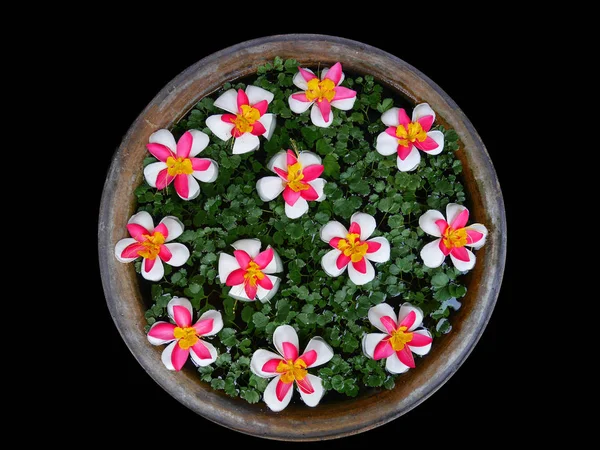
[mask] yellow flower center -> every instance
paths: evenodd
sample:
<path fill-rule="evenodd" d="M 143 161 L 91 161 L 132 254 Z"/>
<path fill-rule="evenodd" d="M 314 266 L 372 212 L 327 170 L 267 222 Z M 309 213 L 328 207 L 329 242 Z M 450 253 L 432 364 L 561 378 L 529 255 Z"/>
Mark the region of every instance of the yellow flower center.
<path fill-rule="evenodd" d="M 174 330 L 174 337 L 179 340 L 178 343 L 182 349 L 186 350 L 193 346 L 197 343 L 199 339 L 196 334 L 196 330 L 192 327 L 188 327 L 184 328 L 176 327 Z"/>
<path fill-rule="evenodd" d="M 255 262 L 251 261 L 248 266 L 244 275 L 245 282 L 250 284 L 252 286 L 257 286 L 257 280 L 262 280 L 265 276 L 259 267 Z"/>
<path fill-rule="evenodd" d="M 302 165 L 298 162 L 288 166 L 288 180 L 287 184 L 292 190 L 296 192 L 310 189 L 309 188 L 309 185 L 301 180 L 305 179 L 302 170 Z"/>
<path fill-rule="evenodd" d="M 306 377 L 307 373 L 307 366 L 305 362 L 301 359 L 297 359 L 295 362 L 291 360 L 284 361 L 280 361 L 276 369 L 278 373 L 282 373 L 281 377 L 281 381 L 285 383 L 290 383 L 296 380 L 301 381 Z"/>
<path fill-rule="evenodd" d="M 352 262 L 358 262 L 363 259 L 368 249 L 368 243 L 362 243 L 359 239 L 359 234 L 353 233 L 348 233 L 345 239 L 341 239 L 338 243 L 337 248 L 343 252 L 345 256 L 350 257 Z"/>
<path fill-rule="evenodd" d="M 467 232 L 465 228 L 455 230 L 448 226 L 445 231 L 443 237 L 443 243 L 448 249 L 464 247 L 467 242 Z"/>
<path fill-rule="evenodd" d="M 410 122 L 406 127 L 403 125 L 399 125 L 396 129 L 396 135 L 398 139 L 398 144 L 406 147 L 411 143 L 417 141 L 422 142 L 426 140 L 427 134 L 419 122 Z"/>
<path fill-rule="evenodd" d="M 142 256 L 143 258 L 150 259 L 155 259 L 158 255 L 160 250 L 160 246 L 165 243 L 165 238 L 163 234 L 159 232 L 156 232 L 152 235 L 143 235 L 146 241 L 142 242 L 144 249 L 138 251 L 138 255 Z"/>
<path fill-rule="evenodd" d="M 193 173 L 192 163 L 189 158 L 185 158 L 179 157 L 175 158 L 171 156 L 169 156 L 166 161 L 168 173 L 170 176 L 174 176 L 184 174 L 188 175 Z"/>
<path fill-rule="evenodd" d="M 331 102 L 335 95 L 335 84 L 332 80 L 328 79 L 320 80 L 318 78 L 314 78 L 308 82 L 308 88 L 305 92 L 306 97 L 310 101 L 316 100 L 320 102 L 324 99 L 326 99 Z"/>
<path fill-rule="evenodd" d="M 406 344 L 412 341 L 413 337 L 413 332 L 406 332 L 407 328 L 406 326 L 401 326 L 396 330 L 392 332 L 389 341 L 394 351 L 398 351 L 403 350 Z"/>
<path fill-rule="evenodd" d="M 253 129 L 253 124 L 260 119 L 260 114 L 259 110 L 251 106 L 247 105 L 242 105 L 241 108 L 242 112 L 236 115 L 236 119 L 234 121 L 235 128 L 241 133 L 251 132 Z"/>

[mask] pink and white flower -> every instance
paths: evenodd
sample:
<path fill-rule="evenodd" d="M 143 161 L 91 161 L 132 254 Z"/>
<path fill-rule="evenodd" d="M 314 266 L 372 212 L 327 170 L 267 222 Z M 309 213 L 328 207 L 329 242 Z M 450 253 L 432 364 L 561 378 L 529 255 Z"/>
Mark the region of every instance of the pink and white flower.
<path fill-rule="evenodd" d="M 308 201 L 323 201 L 326 197 L 323 191 L 326 181 L 319 177 L 324 169 L 319 156 L 311 152 L 306 151 L 300 152 L 297 156 L 290 150 L 277 153 L 268 163 L 267 167 L 279 176 L 275 177 L 271 176 L 259 179 L 256 185 L 257 191 L 262 201 L 271 201 L 282 193 L 285 203 L 285 212 L 287 217 L 293 219 L 300 217 L 308 211 Z"/>
<path fill-rule="evenodd" d="M 163 350 L 161 359 L 168 370 L 180 371 L 189 357 L 196 366 L 208 366 L 217 359 L 217 350 L 213 345 L 201 338 L 216 335 L 223 327 L 223 323 L 221 313 L 215 310 L 207 310 L 192 326 L 193 311 L 191 303 L 188 299 L 180 297 L 173 297 L 167 305 L 168 315 L 176 324 L 160 321 L 153 324 L 147 335 L 148 341 L 153 345 L 159 345 L 170 344 Z"/>
<path fill-rule="evenodd" d="M 309 69 L 299 67 L 299 72 L 293 77 L 293 83 L 304 92 L 293 93 L 288 99 L 290 108 L 295 113 L 300 114 L 306 111 L 312 104 L 311 115 L 311 120 L 314 125 L 320 127 L 328 127 L 332 124 L 333 116 L 332 107 L 342 110 L 350 110 L 354 105 L 357 93 L 353 90 L 339 85 L 343 82 L 345 76 L 342 70 L 342 65 L 338 62 L 330 68 L 325 68 L 322 72 L 320 79 Z"/>
<path fill-rule="evenodd" d="M 427 267 L 434 268 L 441 266 L 448 254 L 455 267 L 462 272 L 471 270 L 475 265 L 476 257 L 467 247 L 478 249 L 484 245 L 488 231 L 484 225 L 477 223 L 466 226 L 470 214 L 466 207 L 451 202 L 446 208 L 446 219 L 438 210 L 428 210 L 419 219 L 419 227 L 428 234 L 438 238 L 432 242 L 425 245 L 420 253 L 424 263 Z"/>
<path fill-rule="evenodd" d="M 420 150 L 430 155 L 436 155 L 442 152 L 444 145 L 444 133 L 436 130 L 430 131 L 436 116 L 432 108 L 426 103 L 421 103 L 414 108 L 411 121 L 404 109 L 395 107 L 383 113 L 381 120 L 388 128 L 378 136 L 376 144 L 377 152 L 385 156 L 397 153 L 397 166 L 399 170 L 405 172 L 415 170 L 421 161 Z"/>
<path fill-rule="evenodd" d="M 415 367 L 413 353 L 422 356 L 428 353 L 432 345 L 432 335 L 426 328 L 420 328 L 423 320 L 423 313 L 421 309 L 408 303 L 402 304 L 397 317 L 393 308 L 384 302 L 371 308 L 368 313 L 368 318 L 372 325 L 383 333 L 371 333 L 364 336 L 362 341 L 363 353 L 374 360 L 386 359 L 386 371 L 395 374 L 403 373 Z"/>
<path fill-rule="evenodd" d="M 259 239 L 241 239 L 230 245 L 235 249 L 233 256 L 222 252 L 219 257 L 218 272 L 221 283 L 231 287 L 229 294 L 232 298 L 243 301 L 253 301 L 257 298 L 263 303 L 269 301 L 275 294 L 279 288 L 280 278 L 270 274 L 281 272 L 283 268 L 281 260 L 277 253 L 272 247 L 268 246 L 266 250 L 260 253 L 261 243 Z"/>
<path fill-rule="evenodd" d="M 313 407 L 319 403 L 325 392 L 320 377 L 308 373 L 308 369 L 322 365 L 330 361 L 334 354 L 332 348 L 320 337 L 315 337 L 311 339 L 305 349 L 303 354 L 299 356 L 299 343 L 298 336 L 294 328 L 288 325 L 281 325 L 274 330 L 273 343 L 279 354 L 263 349 L 256 350 L 252 357 L 250 367 L 253 373 L 262 378 L 273 378 L 264 391 L 263 400 L 272 411 L 277 412 L 282 410 L 289 404 L 293 392 L 292 388 L 295 383 L 302 398 L 306 405 Z"/>
<path fill-rule="evenodd" d="M 190 257 L 190 252 L 184 244 L 171 242 L 182 234 L 184 230 L 184 225 L 179 219 L 173 216 L 165 216 L 155 229 L 153 220 L 149 213 L 142 211 L 132 216 L 128 221 L 127 229 L 131 237 L 119 240 L 115 247 L 115 256 L 120 262 L 129 263 L 142 256 L 141 274 L 144 278 L 151 281 L 159 281 L 164 275 L 163 262 L 175 267 L 183 266 Z"/>
<path fill-rule="evenodd" d="M 161 129 L 152 134 L 146 147 L 151 154 L 160 161 L 149 164 L 144 168 L 144 177 L 150 186 L 162 190 L 173 182 L 176 191 L 180 198 L 187 200 L 192 200 L 200 194 L 200 186 L 196 179 L 206 183 L 211 183 L 215 181 L 218 175 L 218 164 L 212 159 L 195 157 L 207 147 L 210 138 L 200 130 L 190 130 L 185 132 L 177 143 L 169 130 Z"/>
<path fill-rule="evenodd" d="M 267 112 L 269 103 L 273 100 L 274 94 L 257 86 L 249 85 L 245 91 L 241 89 L 237 91 L 231 89 L 222 94 L 213 104 L 231 114 L 214 115 L 207 118 L 206 125 L 219 138 L 224 141 L 234 138 L 233 154 L 241 154 L 256 150 L 260 145 L 259 136 L 263 136 L 269 141 L 275 128 L 275 115 Z"/>
<path fill-rule="evenodd" d="M 348 230 L 340 223 L 332 220 L 321 228 L 320 236 L 323 241 L 330 244 L 333 249 L 324 255 L 321 262 L 324 271 L 331 277 L 336 277 L 342 274 L 348 266 L 348 275 L 353 283 L 357 285 L 363 285 L 373 280 L 375 276 L 375 270 L 370 261 L 381 263 L 390 260 L 390 246 L 388 240 L 382 236 L 368 239 L 376 229 L 376 222 L 373 216 L 365 213 L 355 213 L 351 218 L 351 224 Z"/>

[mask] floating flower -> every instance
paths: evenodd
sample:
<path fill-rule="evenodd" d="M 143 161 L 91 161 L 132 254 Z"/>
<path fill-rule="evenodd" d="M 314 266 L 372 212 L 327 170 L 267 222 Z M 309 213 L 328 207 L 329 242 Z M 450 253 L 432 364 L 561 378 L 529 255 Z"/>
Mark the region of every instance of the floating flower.
<path fill-rule="evenodd" d="M 155 229 L 153 220 L 149 213 L 143 211 L 136 214 L 129 219 L 127 229 L 132 238 L 125 238 L 116 243 L 115 256 L 121 262 L 126 263 L 134 261 L 139 257 L 143 257 L 141 271 L 143 278 L 152 281 L 159 281 L 164 275 L 163 261 L 171 266 L 180 267 L 189 259 L 190 253 L 187 247 L 180 243 L 170 243 L 184 232 L 184 225 L 179 219 L 173 216 L 165 216 Z"/>
<path fill-rule="evenodd" d="M 349 278 L 357 285 L 363 285 L 373 280 L 375 276 L 375 270 L 370 261 L 381 263 L 390 260 L 390 246 L 388 240 L 383 237 L 368 239 L 376 229 L 376 222 L 373 216 L 365 213 L 355 213 L 351 218 L 351 224 L 348 231 L 341 223 L 333 220 L 321 228 L 320 236 L 323 241 L 329 243 L 334 249 L 324 255 L 321 262 L 324 270 L 329 276 L 336 277 L 342 274 L 348 265 Z"/>
<path fill-rule="evenodd" d="M 292 387 L 295 382 L 302 398 L 306 405 L 313 407 L 319 403 L 324 394 L 321 378 L 308 373 L 308 369 L 327 363 L 333 356 L 333 349 L 320 337 L 315 337 L 310 340 L 303 354 L 299 356 L 299 343 L 298 336 L 294 328 L 288 325 L 281 325 L 275 329 L 273 336 L 273 342 L 279 354 L 263 349 L 255 350 L 251 360 L 250 367 L 253 373 L 262 378 L 274 378 L 268 385 L 263 394 L 264 401 L 271 410 L 277 412 L 283 410 L 289 403 L 292 397 Z"/>
<path fill-rule="evenodd" d="M 414 108 L 411 121 L 404 109 L 394 107 L 383 113 L 381 120 L 388 128 L 378 136 L 376 146 L 377 152 L 385 156 L 391 155 L 397 151 L 397 165 L 399 170 L 405 172 L 415 170 L 421 160 L 419 149 L 431 155 L 438 155 L 444 148 L 444 134 L 438 130 L 430 131 L 432 125 L 435 119 L 435 111 L 426 103 L 421 103 Z"/>
<path fill-rule="evenodd" d="M 192 200 L 200 194 L 200 187 L 196 179 L 208 183 L 214 182 L 218 174 L 218 166 L 216 162 L 207 158 L 194 158 L 206 148 L 209 142 L 208 136 L 201 131 L 197 130 L 186 131 L 176 144 L 172 133 L 164 128 L 152 134 L 146 147 L 151 154 L 159 160 L 159 162 L 151 163 L 144 168 L 144 177 L 149 185 L 160 190 L 166 187 L 173 182 L 177 193 L 183 200 Z"/>
<path fill-rule="evenodd" d="M 278 177 L 269 176 L 258 180 L 256 186 L 260 198 L 264 201 L 271 201 L 283 192 L 283 197 L 285 201 L 285 212 L 287 217 L 293 219 L 300 217 L 308 211 L 308 201 L 323 201 L 326 197 L 323 191 L 326 180 L 317 177 L 323 172 L 324 167 L 321 163 L 321 158 L 315 154 L 307 151 L 300 152 L 297 157 L 292 150 L 278 152 L 268 163 L 267 167 L 278 175 Z"/>
<path fill-rule="evenodd" d="M 278 290 L 280 282 L 279 278 L 270 274 L 281 272 L 283 268 L 281 260 L 277 253 L 272 247 L 268 246 L 266 250 L 260 253 L 261 243 L 259 239 L 241 239 L 230 245 L 235 249 L 234 256 L 224 253 L 220 253 L 218 269 L 221 283 L 232 287 L 228 294 L 235 299 L 246 301 L 253 301 L 257 298 L 264 303 L 271 299 Z"/>
<path fill-rule="evenodd" d="M 344 75 L 341 64 L 337 62 L 330 69 L 326 68 L 322 71 L 321 80 L 310 69 L 306 69 L 299 67 L 299 72 L 293 77 L 293 82 L 296 86 L 304 91 L 293 94 L 288 98 L 290 109 L 294 112 L 299 114 L 305 112 L 312 104 L 311 115 L 311 120 L 314 125 L 320 127 L 328 127 L 332 124 L 333 116 L 331 106 L 341 110 L 350 110 L 353 106 L 357 95 L 356 91 L 340 86 L 344 79 Z"/>
<path fill-rule="evenodd" d="M 215 101 L 214 105 L 232 114 L 213 115 L 207 118 L 206 124 L 211 131 L 222 140 L 226 141 L 233 137 L 235 141 L 232 149 L 233 154 L 243 154 L 258 149 L 260 144 L 259 136 L 264 136 L 267 140 L 271 137 L 275 127 L 275 114 L 266 113 L 269 103 L 274 99 L 274 94 L 259 87 L 250 85 L 245 91 L 241 89 L 236 92 L 233 88 L 228 90 Z"/>
<path fill-rule="evenodd" d="M 214 362 L 217 357 L 217 350 L 212 344 L 200 338 L 215 335 L 223 328 L 223 323 L 221 313 L 215 310 L 208 310 L 192 325 L 193 310 L 190 302 L 187 298 L 173 297 L 167 305 L 168 316 L 174 321 L 175 325 L 168 322 L 160 321 L 153 324 L 147 335 L 148 341 L 153 345 L 170 344 L 163 350 L 161 359 L 167 369 L 178 371 L 182 368 L 189 356 L 196 366 L 206 366 Z"/>
<path fill-rule="evenodd" d="M 428 353 L 431 349 L 432 337 L 429 331 L 424 328 L 419 328 L 423 319 L 423 313 L 421 309 L 405 302 L 400 308 L 398 318 L 391 306 L 384 302 L 370 308 L 368 312 L 368 317 L 371 324 L 383 332 L 367 334 L 363 337 L 362 345 L 364 354 L 375 360 L 386 358 L 386 370 L 391 373 L 397 374 L 405 372 L 410 368 L 415 368 L 413 353 L 422 356 Z"/>
<path fill-rule="evenodd" d="M 419 227 L 428 234 L 438 238 L 432 242 L 425 245 L 420 253 L 424 263 L 427 267 L 434 268 L 441 266 L 448 254 L 456 268 L 462 272 L 470 270 L 474 267 L 476 260 L 475 256 L 466 246 L 476 249 L 480 248 L 484 245 L 487 234 L 487 229 L 484 225 L 477 223 L 465 227 L 469 217 L 468 208 L 451 202 L 446 208 L 446 219 L 438 210 L 428 210 L 419 219 Z"/>

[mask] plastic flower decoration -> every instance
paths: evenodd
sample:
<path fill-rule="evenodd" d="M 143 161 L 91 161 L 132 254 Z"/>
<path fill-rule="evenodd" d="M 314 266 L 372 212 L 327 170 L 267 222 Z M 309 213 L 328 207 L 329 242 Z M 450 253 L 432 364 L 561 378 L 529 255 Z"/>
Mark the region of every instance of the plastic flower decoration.
<path fill-rule="evenodd" d="M 484 245 L 488 231 L 484 225 L 476 223 L 466 227 L 469 216 L 468 208 L 451 202 L 446 208 L 446 219 L 438 210 L 428 210 L 419 219 L 419 227 L 428 234 L 438 238 L 424 246 L 420 253 L 426 267 L 435 268 L 441 266 L 448 254 L 457 269 L 462 272 L 471 270 L 475 265 L 476 257 L 467 247 L 478 249 Z"/>
<path fill-rule="evenodd" d="M 377 152 L 385 156 L 391 155 L 397 152 L 397 166 L 399 170 L 405 172 L 415 170 L 421 161 L 420 150 L 430 155 L 438 155 L 444 148 L 444 134 L 439 130 L 430 131 L 432 125 L 435 120 L 435 111 L 426 103 L 421 103 L 414 108 L 411 121 L 404 109 L 394 107 L 383 113 L 381 120 L 388 128 L 378 136 L 376 144 Z"/>
<path fill-rule="evenodd" d="M 308 201 L 323 201 L 326 197 L 323 191 L 326 181 L 318 176 L 325 170 L 320 157 L 313 153 L 306 151 L 297 154 L 287 149 L 287 153 L 283 151 L 278 153 L 268 162 L 267 167 L 279 176 L 275 177 L 270 176 L 259 179 L 256 185 L 257 191 L 262 201 L 271 201 L 282 193 L 285 203 L 285 213 L 288 218 L 294 219 L 300 217 L 308 211 Z"/>
<path fill-rule="evenodd" d="M 187 298 L 173 297 L 167 305 L 168 315 L 176 324 L 160 321 L 154 323 L 147 334 L 148 341 L 153 345 L 159 345 L 170 344 L 163 350 L 161 359 L 167 369 L 177 371 L 181 369 L 189 357 L 196 366 L 206 366 L 214 362 L 217 357 L 217 350 L 212 344 L 200 338 L 215 335 L 223 328 L 223 323 L 221 313 L 215 310 L 208 310 L 192 325 L 193 310 L 190 302 Z"/>
<path fill-rule="evenodd" d="M 288 99 L 290 109 L 295 113 L 300 114 L 306 111 L 312 106 L 310 115 L 312 123 L 316 126 L 325 128 L 332 124 L 333 116 L 332 107 L 342 110 L 350 110 L 354 105 L 357 94 L 354 90 L 339 85 L 344 81 L 344 75 L 341 64 L 338 62 L 329 69 L 327 67 L 323 70 L 320 79 L 309 69 L 299 67 L 299 72 L 293 77 L 293 83 L 304 92 L 293 93 Z"/>
<path fill-rule="evenodd" d="M 191 200 L 197 197 L 200 192 L 199 180 L 206 183 L 214 182 L 218 175 L 218 164 L 211 159 L 194 157 L 206 148 L 209 142 L 208 136 L 201 131 L 197 130 L 186 131 L 176 143 L 172 133 L 164 128 L 152 134 L 146 147 L 151 154 L 159 160 L 159 162 L 151 163 L 144 168 L 144 177 L 150 186 L 162 190 L 173 182 L 176 191 L 180 198 L 187 200 Z"/>
<path fill-rule="evenodd" d="M 375 360 L 386 359 L 386 371 L 395 374 L 406 372 L 410 368 L 415 368 L 413 353 L 422 356 L 431 351 L 432 337 L 429 331 L 424 328 L 419 328 L 423 319 L 423 313 L 421 309 L 408 303 L 402 305 L 397 316 L 391 306 L 385 303 L 381 303 L 369 309 L 368 316 L 370 323 L 382 332 L 366 334 L 363 338 L 362 345 L 364 354 Z"/>
<path fill-rule="evenodd" d="M 218 272 L 221 283 L 231 287 L 229 294 L 232 298 L 243 301 L 253 301 L 257 298 L 263 303 L 269 301 L 279 289 L 280 279 L 270 274 L 281 272 L 283 268 L 281 260 L 277 253 L 272 247 L 268 246 L 266 250 L 260 253 L 261 243 L 259 239 L 241 239 L 230 245 L 235 249 L 233 256 L 222 252 L 219 257 Z"/>
<path fill-rule="evenodd" d="M 275 329 L 273 336 L 273 342 L 279 354 L 263 349 L 256 350 L 252 357 L 250 365 L 251 371 L 258 376 L 264 378 L 273 378 L 264 391 L 263 399 L 271 410 L 277 412 L 282 410 L 289 404 L 293 392 L 292 388 L 295 383 L 302 398 L 306 405 L 313 407 L 319 403 L 325 392 L 320 377 L 308 373 L 308 369 L 316 367 L 326 363 L 333 357 L 333 349 L 320 337 L 313 337 L 306 346 L 303 354 L 299 356 L 299 343 L 298 336 L 294 328 L 288 325 L 281 325 Z"/>
<path fill-rule="evenodd" d="M 142 257 L 141 273 L 144 278 L 151 281 L 159 281 L 164 275 L 163 262 L 175 267 L 182 266 L 190 258 L 190 253 L 187 247 L 180 243 L 171 243 L 184 232 L 184 225 L 179 219 L 173 216 L 167 216 L 160 221 L 159 225 L 155 229 L 152 217 L 148 212 L 142 211 L 131 217 L 128 222 L 127 229 L 131 237 L 118 241 L 115 247 L 115 256 L 120 262 L 127 263 Z"/>
<path fill-rule="evenodd" d="M 323 241 L 330 244 L 333 249 L 324 255 L 321 262 L 324 270 L 329 276 L 336 277 L 342 274 L 348 266 L 348 275 L 355 285 L 363 285 L 373 280 L 375 276 L 375 270 L 370 261 L 381 263 L 390 260 L 390 246 L 388 240 L 382 236 L 368 239 L 376 229 L 376 222 L 373 216 L 365 213 L 355 213 L 351 218 L 351 224 L 348 230 L 340 223 L 332 220 L 321 228 L 320 236 Z"/>
<path fill-rule="evenodd" d="M 260 145 L 259 136 L 264 136 L 267 140 L 271 138 L 275 125 L 275 115 L 267 112 L 268 105 L 274 99 L 274 94 L 259 87 L 250 85 L 244 90 L 237 90 L 231 89 L 222 94 L 213 104 L 229 113 L 229 114 L 214 115 L 207 118 L 206 125 L 217 137 L 224 141 L 234 138 L 232 154 L 241 154 L 256 150 Z"/>

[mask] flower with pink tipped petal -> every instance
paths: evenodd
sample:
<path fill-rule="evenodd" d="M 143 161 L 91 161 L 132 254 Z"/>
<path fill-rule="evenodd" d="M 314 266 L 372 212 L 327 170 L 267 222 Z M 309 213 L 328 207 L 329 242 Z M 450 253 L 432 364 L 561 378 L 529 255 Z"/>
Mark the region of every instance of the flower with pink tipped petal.
<path fill-rule="evenodd" d="M 293 77 L 293 83 L 303 91 L 291 95 L 288 100 L 290 108 L 294 113 L 300 114 L 308 110 L 312 104 L 311 115 L 311 121 L 316 126 L 325 128 L 331 126 L 333 119 L 332 107 L 342 110 L 350 110 L 354 105 L 357 93 L 355 91 L 339 85 L 344 81 L 344 75 L 341 64 L 338 62 L 330 68 L 326 68 L 322 71 L 321 80 L 309 69 L 299 67 L 299 72 Z"/>
<path fill-rule="evenodd" d="M 278 175 L 277 177 L 268 176 L 258 180 L 256 185 L 258 194 L 263 201 L 271 201 L 283 192 L 283 196 L 285 203 L 285 212 L 287 217 L 293 219 L 300 217 L 308 211 L 308 201 L 323 201 L 326 197 L 323 191 L 326 180 L 317 177 L 325 170 L 320 157 L 313 153 L 306 151 L 301 152 L 297 155 L 289 149 L 287 153 L 283 151 L 275 155 L 267 164 L 268 168 Z"/>
<path fill-rule="evenodd" d="M 281 260 L 277 253 L 272 247 L 268 246 L 266 250 L 260 253 L 261 243 L 259 239 L 241 239 L 230 245 L 235 249 L 234 256 L 223 253 L 219 255 L 218 273 L 221 283 L 231 287 L 229 294 L 232 298 L 243 301 L 253 301 L 257 298 L 263 303 L 269 301 L 275 294 L 279 288 L 280 278 L 270 274 L 281 272 L 283 268 Z"/>
<path fill-rule="evenodd" d="M 334 248 L 322 257 L 322 268 L 329 276 L 336 277 L 342 274 L 348 266 L 348 275 L 353 283 L 357 285 L 363 285 L 373 280 L 375 276 L 375 270 L 370 261 L 381 263 L 390 260 L 390 246 L 388 240 L 382 236 L 368 239 L 376 229 L 376 222 L 373 216 L 365 213 L 355 213 L 351 218 L 349 231 L 340 222 L 332 221 L 321 227 L 320 236 L 323 241 L 330 244 Z"/>
<path fill-rule="evenodd" d="M 462 272 L 469 271 L 474 267 L 476 260 L 475 255 L 465 247 L 470 247 L 474 249 L 479 249 L 484 245 L 488 231 L 484 225 L 476 223 L 466 227 L 469 216 L 468 208 L 451 202 L 446 208 L 446 219 L 438 210 L 428 210 L 419 219 L 419 227 L 428 234 L 438 238 L 432 242 L 425 245 L 420 253 L 424 263 L 427 267 L 434 268 L 441 266 L 448 254 L 455 267 Z"/>
<path fill-rule="evenodd" d="M 415 170 L 421 161 L 420 150 L 430 155 L 438 155 L 444 148 L 444 134 L 438 130 L 430 131 L 432 125 L 435 120 L 435 112 L 426 102 L 415 106 L 411 120 L 404 109 L 394 107 L 382 114 L 381 120 L 388 128 L 378 136 L 376 144 L 377 152 L 385 156 L 397 153 L 397 165 L 399 170 L 405 172 Z"/>
<path fill-rule="evenodd" d="M 319 403 L 325 392 L 320 378 L 308 373 L 308 369 L 327 363 L 333 356 L 333 349 L 320 337 L 315 337 L 310 340 L 305 349 L 303 354 L 299 356 L 299 343 L 298 336 L 294 328 L 288 325 L 281 325 L 275 329 L 273 336 L 273 342 L 279 354 L 263 349 L 256 350 L 252 357 L 250 365 L 251 371 L 256 375 L 263 378 L 273 378 L 264 391 L 263 400 L 272 411 L 278 412 L 284 409 L 289 403 L 292 397 L 292 388 L 295 383 L 302 398 L 306 405 L 313 407 Z"/>
<path fill-rule="evenodd" d="M 159 345 L 170 344 L 163 350 L 161 359 L 168 370 L 180 371 L 189 356 L 195 366 L 208 366 L 217 359 L 217 350 L 213 345 L 201 338 L 216 335 L 223 327 L 223 323 L 221 313 L 215 310 L 208 310 L 192 325 L 193 312 L 192 305 L 187 298 L 173 297 L 167 305 L 168 315 L 176 324 L 160 321 L 154 323 L 147 334 L 148 341 L 153 345 Z"/>
<path fill-rule="evenodd" d="M 122 239 L 115 245 L 115 256 L 120 262 L 127 263 L 142 257 L 141 273 L 144 278 L 151 281 L 159 281 L 164 275 L 163 262 L 175 267 L 182 266 L 190 258 L 190 253 L 187 247 L 180 243 L 170 243 L 184 232 L 184 225 L 179 219 L 173 216 L 165 216 L 155 229 L 153 220 L 149 213 L 143 211 L 136 214 L 129 219 L 127 226 L 131 238 Z"/>
<path fill-rule="evenodd" d="M 395 374 L 403 373 L 415 367 L 413 353 L 422 356 L 428 353 L 432 345 L 432 335 L 426 328 L 419 328 L 423 319 L 423 313 L 421 309 L 405 302 L 401 307 L 397 317 L 392 307 L 384 302 L 369 309 L 368 318 L 372 325 L 379 329 L 383 333 L 373 333 L 367 334 L 363 337 L 362 344 L 364 354 L 375 360 L 386 359 L 386 371 Z"/>
<path fill-rule="evenodd" d="M 185 132 L 177 143 L 169 130 L 161 129 L 152 134 L 146 147 L 151 154 L 160 161 L 147 165 L 144 169 L 144 176 L 149 186 L 162 190 L 173 182 L 177 193 L 182 200 L 191 200 L 197 197 L 200 192 L 199 180 L 206 183 L 211 183 L 215 181 L 218 175 L 218 164 L 211 159 L 194 157 L 207 147 L 210 138 L 200 130 L 190 130 Z"/>
<path fill-rule="evenodd" d="M 250 85 L 244 90 L 237 90 L 231 89 L 222 94 L 213 104 L 229 113 L 229 114 L 214 115 L 207 118 L 206 125 L 217 137 L 224 141 L 234 138 L 233 154 L 241 154 L 256 150 L 260 145 L 259 136 L 263 136 L 269 141 L 275 128 L 275 115 L 267 112 L 268 105 L 274 99 L 274 94 L 259 87 Z"/>

